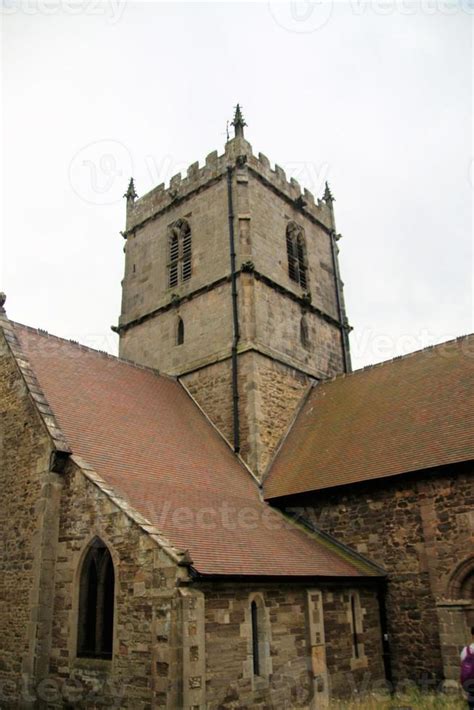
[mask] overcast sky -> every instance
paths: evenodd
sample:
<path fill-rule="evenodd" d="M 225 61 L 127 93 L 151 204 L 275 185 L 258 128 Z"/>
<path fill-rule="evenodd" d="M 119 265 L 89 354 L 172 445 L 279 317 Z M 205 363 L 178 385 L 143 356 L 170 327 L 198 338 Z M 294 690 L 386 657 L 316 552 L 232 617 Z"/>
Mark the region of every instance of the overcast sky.
<path fill-rule="evenodd" d="M 109 327 L 118 322 L 123 264 L 124 192 L 131 173 L 140 195 L 215 149 L 223 151 L 226 124 L 237 101 L 243 103 L 248 138 L 255 152 L 261 151 L 319 196 L 327 178 L 335 194 L 337 227 L 344 237 L 339 244 L 355 366 L 367 364 L 473 331 L 473 264 L 472 207 L 474 175 L 472 141 L 472 42 L 474 0 L 369 2 L 265 3 L 138 3 L 126 1 L 65 3 L 3 0 L 2 22 L 3 162 L 3 218 L 0 289 L 6 291 L 10 318 L 116 353 L 118 340 Z"/>

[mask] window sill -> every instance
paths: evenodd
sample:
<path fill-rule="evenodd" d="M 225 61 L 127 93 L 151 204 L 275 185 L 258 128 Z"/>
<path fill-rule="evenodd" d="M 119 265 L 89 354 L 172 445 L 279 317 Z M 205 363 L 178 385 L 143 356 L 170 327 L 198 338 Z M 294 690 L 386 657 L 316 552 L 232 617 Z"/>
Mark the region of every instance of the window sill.
<path fill-rule="evenodd" d="M 96 670 L 107 671 L 111 670 L 112 664 L 112 658 L 108 659 L 88 657 L 76 657 L 73 662 L 73 666 L 76 668 L 84 668 Z"/>

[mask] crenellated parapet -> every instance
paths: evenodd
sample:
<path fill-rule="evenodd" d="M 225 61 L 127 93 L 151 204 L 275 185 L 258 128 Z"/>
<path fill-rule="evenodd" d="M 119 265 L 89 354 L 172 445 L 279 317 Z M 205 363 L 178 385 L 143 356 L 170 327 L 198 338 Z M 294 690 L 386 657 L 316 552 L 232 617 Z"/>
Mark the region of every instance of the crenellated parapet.
<path fill-rule="evenodd" d="M 226 142 L 223 154 L 219 155 L 217 151 L 213 151 L 206 157 L 204 165 L 194 162 L 188 168 L 184 177 L 180 172 L 171 178 L 167 187 L 163 182 L 138 199 L 127 197 L 127 214 L 126 231 L 122 233 L 125 238 L 131 233 L 164 212 L 171 210 L 177 205 L 184 202 L 192 195 L 206 189 L 225 177 L 229 167 L 237 167 L 241 177 L 246 173 L 250 173 L 260 180 L 308 217 L 331 232 L 332 226 L 332 200 L 318 199 L 307 188 L 302 188 L 298 181 L 293 178 L 288 179 L 285 170 L 276 163 L 273 168 L 269 159 L 262 152 L 254 155 L 251 144 L 243 137 L 238 136 Z"/>

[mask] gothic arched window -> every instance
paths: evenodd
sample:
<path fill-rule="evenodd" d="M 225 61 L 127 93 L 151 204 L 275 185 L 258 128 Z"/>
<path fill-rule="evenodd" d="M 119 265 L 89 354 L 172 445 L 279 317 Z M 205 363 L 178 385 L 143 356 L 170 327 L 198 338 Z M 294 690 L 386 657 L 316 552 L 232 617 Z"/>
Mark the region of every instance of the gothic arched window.
<path fill-rule="evenodd" d="M 180 345 L 184 343 L 184 323 L 181 317 L 178 318 L 176 337 L 176 345 Z"/>
<path fill-rule="evenodd" d="M 286 231 L 286 239 L 288 262 L 288 272 L 291 279 L 300 285 L 303 289 L 307 289 L 307 265 L 305 241 L 303 228 L 292 221 L 288 223 Z"/>
<path fill-rule="evenodd" d="M 170 288 L 176 286 L 180 283 L 190 279 L 192 272 L 192 244 L 191 229 L 189 223 L 184 219 L 180 219 L 168 227 L 169 252 L 168 269 L 168 284 Z"/>
<path fill-rule="evenodd" d="M 83 562 L 80 577 L 78 625 L 78 641 L 77 654 L 82 657 L 103 658 L 112 658 L 114 606 L 114 594 L 115 578 L 113 564 L 109 550 L 99 538 L 95 538 L 90 545 Z"/>
<path fill-rule="evenodd" d="M 269 619 L 265 605 L 264 597 L 260 593 L 250 595 L 247 618 L 249 623 L 250 633 L 248 640 L 249 645 L 248 647 L 250 664 L 248 670 L 251 678 L 260 677 L 267 678 L 271 675 L 272 665 L 270 649 L 271 636 Z"/>

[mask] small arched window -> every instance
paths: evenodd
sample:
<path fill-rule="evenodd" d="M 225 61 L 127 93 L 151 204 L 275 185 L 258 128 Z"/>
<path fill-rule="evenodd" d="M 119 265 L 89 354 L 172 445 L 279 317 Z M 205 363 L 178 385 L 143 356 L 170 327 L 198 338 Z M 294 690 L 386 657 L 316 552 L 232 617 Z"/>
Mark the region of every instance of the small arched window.
<path fill-rule="evenodd" d="M 310 343 L 309 338 L 309 334 L 308 325 L 306 320 L 304 316 L 302 316 L 300 322 L 300 339 L 301 343 L 304 347 L 308 347 Z"/>
<path fill-rule="evenodd" d="M 291 279 L 300 285 L 302 289 L 307 289 L 308 284 L 307 273 L 307 264 L 305 240 L 304 235 L 304 229 L 292 221 L 288 223 L 286 231 L 286 239 L 288 262 L 288 272 Z"/>
<path fill-rule="evenodd" d="M 114 606 L 114 594 L 115 578 L 113 564 L 109 550 L 99 538 L 95 538 L 90 545 L 83 562 L 80 577 L 80 585 L 78 623 L 78 642 L 77 653 L 80 657 L 103 658 L 112 658 Z"/>
<path fill-rule="evenodd" d="M 252 638 L 253 671 L 254 675 L 260 675 L 260 652 L 259 645 L 260 639 L 259 618 L 258 609 L 256 601 L 251 601 L 251 616 Z"/>
<path fill-rule="evenodd" d="M 352 650 L 353 658 L 358 659 L 363 655 L 363 647 L 361 642 L 362 628 L 362 617 L 359 594 L 356 592 L 350 593 L 350 617 L 351 623 L 352 645 Z"/>
<path fill-rule="evenodd" d="M 248 620 L 250 629 L 249 646 L 249 662 L 248 671 L 251 678 L 268 678 L 272 670 L 272 664 L 270 652 L 270 626 L 263 596 L 260 594 L 255 594 L 250 597 L 248 611 Z"/>
<path fill-rule="evenodd" d="M 169 287 L 173 287 L 190 279 L 192 272 L 192 242 L 191 229 L 187 220 L 183 219 L 179 219 L 168 227 L 169 252 L 168 259 L 168 283 Z"/>
<path fill-rule="evenodd" d="M 183 320 L 180 316 L 178 319 L 177 325 L 176 340 L 176 345 L 180 345 L 184 343 L 184 324 Z"/>

